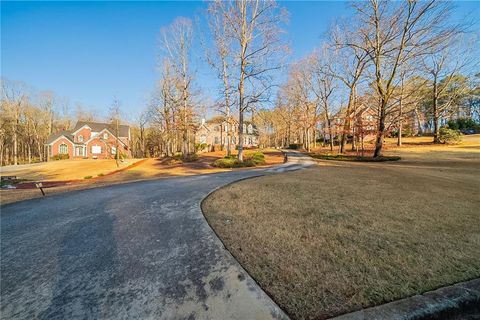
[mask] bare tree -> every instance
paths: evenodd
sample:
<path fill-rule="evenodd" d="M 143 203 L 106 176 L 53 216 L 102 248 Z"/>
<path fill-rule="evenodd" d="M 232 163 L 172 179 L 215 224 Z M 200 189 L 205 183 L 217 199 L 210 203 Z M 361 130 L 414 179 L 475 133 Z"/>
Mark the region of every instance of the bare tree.
<path fill-rule="evenodd" d="M 348 134 L 353 129 L 350 116 L 354 108 L 357 94 L 357 89 L 363 75 L 365 69 L 369 61 L 367 52 L 361 48 L 362 39 L 356 31 L 359 26 L 351 21 L 347 24 L 344 22 L 331 30 L 331 45 L 334 50 L 334 60 L 328 66 L 331 74 L 342 82 L 348 90 L 348 103 L 345 112 L 345 116 L 343 124 L 343 131 L 341 135 L 340 146 L 340 153 L 344 153 Z M 355 139 L 352 139 L 352 151 L 355 147 Z"/>
<path fill-rule="evenodd" d="M 318 52 L 317 58 L 313 66 L 313 83 L 312 88 L 314 93 L 321 105 L 328 132 L 330 149 L 332 152 L 333 148 L 333 139 L 332 120 L 331 116 L 332 112 L 332 102 L 333 94 L 337 86 L 334 75 L 330 72 L 329 67 L 331 61 L 326 50 Z"/>
<path fill-rule="evenodd" d="M 10 81 L 6 79 L 2 78 L 1 82 L 2 94 L 2 108 L 5 112 L 5 115 L 11 119 L 12 129 L 11 129 L 13 144 L 13 164 L 18 166 L 19 150 L 19 138 L 18 140 L 19 133 L 21 110 L 26 105 L 28 98 L 26 86 L 24 83 L 20 82 Z"/>
<path fill-rule="evenodd" d="M 238 156 L 239 161 L 243 161 L 243 131 L 244 115 L 247 110 L 252 110 L 256 104 L 266 101 L 272 85 L 271 71 L 278 69 L 282 66 L 278 63 L 278 54 L 286 47 L 281 44 L 279 35 L 281 31 L 278 26 L 285 16 L 285 12 L 279 9 L 274 1 L 247 0 L 235 1 L 221 1 L 217 0 L 210 5 L 210 14 L 214 16 L 221 16 L 220 20 L 224 21 L 224 36 L 230 39 L 231 47 L 230 53 L 236 64 L 235 86 L 237 93 L 239 117 L 238 137 L 239 135 Z"/>
<path fill-rule="evenodd" d="M 386 119 L 393 92 L 398 85 L 398 72 L 400 66 L 428 52 L 455 34 L 455 29 L 448 26 L 449 3 L 434 0 L 422 1 L 385 2 L 374 0 L 367 2 L 355 2 L 354 7 L 357 13 L 357 17 L 362 23 L 363 27 L 359 29 L 360 35 L 364 40 L 363 44 L 354 45 L 367 53 L 373 65 L 373 82 L 379 98 L 378 111 L 378 126 L 374 156 L 378 158 L 382 153 L 383 141 L 386 129 Z"/>
<path fill-rule="evenodd" d="M 115 139 L 115 150 L 114 155 L 116 163 L 116 166 L 119 167 L 119 163 L 120 153 L 119 149 L 120 145 L 119 137 L 120 133 L 120 124 L 121 120 L 120 115 L 121 111 L 120 110 L 120 102 L 117 97 L 114 97 L 113 100 L 112 104 L 110 108 L 110 120 L 112 127 L 114 131 Z"/>
<path fill-rule="evenodd" d="M 231 51 L 232 47 L 232 37 L 226 37 L 225 32 L 229 27 L 224 15 L 216 13 L 222 9 L 217 7 L 223 4 L 214 1 L 209 7 L 209 25 L 215 44 L 215 51 L 207 50 L 207 60 L 212 67 L 216 70 L 218 78 L 222 81 L 222 85 L 223 107 L 221 111 L 225 116 L 226 129 L 227 133 L 227 156 L 231 156 L 231 136 L 234 129 L 234 123 L 231 118 L 233 104 L 232 69 L 233 64 Z"/>
<path fill-rule="evenodd" d="M 433 143 L 440 143 L 439 135 L 440 119 L 446 115 L 454 102 L 467 93 L 468 89 L 466 83 L 462 85 L 455 87 L 455 90 L 450 90 L 456 79 L 456 75 L 460 74 L 461 70 L 467 65 L 469 61 L 464 53 L 459 51 L 466 49 L 452 43 L 443 47 L 423 57 L 422 65 L 425 72 L 429 78 L 429 86 L 431 90 L 431 113 L 433 118 L 434 134 Z"/>
<path fill-rule="evenodd" d="M 190 152 L 189 134 L 193 123 L 193 115 L 192 86 L 193 76 L 190 67 L 190 58 L 193 28 L 191 20 L 183 17 L 179 17 L 167 28 L 161 29 L 161 43 L 175 78 L 176 82 L 176 87 L 178 94 L 175 100 L 178 107 L 179 119 L 179 125 L 182 131 L 182 154 L 185 159 Z"/>

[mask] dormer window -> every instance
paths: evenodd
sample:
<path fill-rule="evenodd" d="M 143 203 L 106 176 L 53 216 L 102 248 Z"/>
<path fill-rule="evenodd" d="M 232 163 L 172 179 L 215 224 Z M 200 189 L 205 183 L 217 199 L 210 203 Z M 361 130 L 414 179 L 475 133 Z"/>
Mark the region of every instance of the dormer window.
<path fill-rule="evenodd" d="M 79 135 L 77 139 L 78 139 L 78 142 L 83 142 L 84 140 L 83 136 L 81 135 Z"/>
<path fill-rule="evenodd" d="M 104 140 L 108 139 L 108 133 L 104 132 L 106 133 L 103 133 L 103 138 Z"/>

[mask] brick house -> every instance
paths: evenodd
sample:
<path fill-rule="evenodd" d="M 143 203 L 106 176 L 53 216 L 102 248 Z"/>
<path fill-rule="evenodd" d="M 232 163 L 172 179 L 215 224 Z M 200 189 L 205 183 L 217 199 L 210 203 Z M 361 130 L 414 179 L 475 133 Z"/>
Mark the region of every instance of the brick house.
<path fill-rule="evenodd" d="M 129 157 L 131 155 L 129 146 L 130 140 L 130 128 L 126 125 L 119 125 L 118 130 L 118 137 L 115 136 L 116 129 L 112 124 L 84 121 L 78 121 L 72 130 L 64 131 L 51 135 L 46 143 L 47 153 L 49 157 L 65 154 L 71 159 L 76 158 L 110 159 L 115 157 L 117 141 L 120 149 L 119 154 Z"/>
<path fill-rule="evenodd" d="M 348 135 L 354 135 L 358 138 L 366 140 L 374 140 L 377 130 L 377 114 L 375 110 L 368 106 L 362 105 L 351 111 L 349 115 L 346 115 L 346 109 L 342 108 L 338 113 L 333 116 L 332 121 L 332 134 L 334 139 L 340 137 L 344 130 L 344 120 L 346 116 L 350 117 L 350 128 Z M 327 140 L 329 139 L 328 128 L 323 125 L 323 133 Z"/>
<path fill-rule="evenodd" d="M 207 121 L 203 119 L 195 134 L 195 144 L 205 144 L 208 146 L 201 151 L 206 151 L 221 150 L 222 148 L 226 148 L 229 139 L 233 149 L 235 149 L 239 142 L 238 133 L 238 122 L 233 119 L 228 124 L 223 117 L 216 117 Z M 250 121 L 244 121 L 243 128 L 243 148 L 253 148 L 258 147 L 259 136 L 257 127 Z"/>

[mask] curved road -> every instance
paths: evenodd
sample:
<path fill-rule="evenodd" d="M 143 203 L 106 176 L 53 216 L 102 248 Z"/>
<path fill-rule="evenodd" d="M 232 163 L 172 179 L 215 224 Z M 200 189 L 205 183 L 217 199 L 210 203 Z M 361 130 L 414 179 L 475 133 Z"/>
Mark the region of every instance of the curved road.
<path fill-rule="evenodd" d="M 5 205 L 1 207 L 1 319 L 267 319 L 282 319 L 287 317 L 250 277 L 223 246 L 205 220 L 200 208 L 200 201 L 214 189 L 240 179 L 300 168 L 310 163 L 298 154 L 289 154 L 291 161 L 278 167 L 132 183 L 79 191 Z"/>

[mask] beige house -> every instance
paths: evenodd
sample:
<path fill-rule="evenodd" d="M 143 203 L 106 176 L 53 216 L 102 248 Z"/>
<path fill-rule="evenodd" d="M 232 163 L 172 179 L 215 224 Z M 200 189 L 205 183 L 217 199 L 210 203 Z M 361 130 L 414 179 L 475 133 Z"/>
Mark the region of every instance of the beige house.
<path fill-rule="evenodd" d="M 199 145 L 206 145 L 201 151 L 208 151 L 221 150 L 227 147 L 229 138 L 233 149 L 237 147 L 239 143 L 238 130 L 238 122 L 232 119 L 229 124 L 223 117 L 216 117 L 206 121 L 203 119 L 195 134 L 195 143 Z M 244 121 L 243 128 L 243 148 L 253 148 L 258 147 L 258 131 L 255 125 L 249 121 Z"/>

